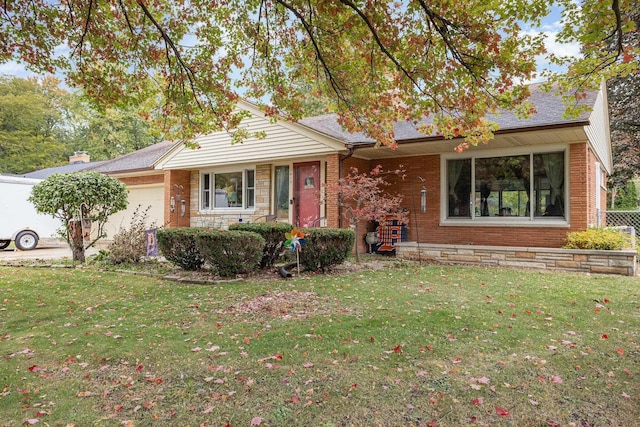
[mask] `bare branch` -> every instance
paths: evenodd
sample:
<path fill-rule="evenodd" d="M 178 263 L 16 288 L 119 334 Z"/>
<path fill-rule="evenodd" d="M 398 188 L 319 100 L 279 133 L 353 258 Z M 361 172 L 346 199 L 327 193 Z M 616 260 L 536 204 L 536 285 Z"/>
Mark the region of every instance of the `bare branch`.
<path fill-rule="evenodd" d="M 612 0 L 612 4 L 611 8 L 614 13 L 616 18 L 615 20 L 616 24 L 614 30 L 604 40 L 609 40 L 615 37 L 614 43 L 618 56 L 623 53 L 624 48 L 623 45 L 623 39 L 622 18 L 620 9 L 619 0 Z"/>
<path fill-rule="evenodd" d="M 192 90 L 197 105 L 202 109 L 202 105 L 196 95 L 197 94 L 195 83 L 196 79 L 195 74 L 191 68 L 183 61 L 180 51 L 175 44 L 172 39 L 157 21 L 146 6 L 143 1 L 139 0 L 138 5 L 142 10 L 144 14 L 152 23 L 158 31 L 166 46 L 173 54 L 178 62 L 180 68 L 186 75 Z"/>
<path fill-rule="evenodd" d="M 94 3 L 94 0 L 89 0 L 87 15 L 84 27 L 80 37 L 80 39 L 73 50 L 73 54 L 77 51 L 79 51 L 79 56 L 82 57 L 82 48 L 84 44 L 84 40 L 89 31 L 89 26 L 91 21 L 91 17 Z"/>
<path fill-rule="evenodd" d="M 392 61 L 392 62 L 412 83 L 416 87 L 420 93 L 426 94 L 425 93 L 418 83 L 405 67 L 404 68 L 391 52 L 385 46 L 380 39 L 377 31 L 368 17 L 350 0 L 341 0 L 342 3 L 354 10 L 367 26 L 374 40 L 383 54 Z"/>
<path fill-rule="evenodd" d="M 135 35 L 135 32 L 133 27 L 131 23 L 128 15 L 127 10 L 122 2 L 122 0 L 119 0 L 118 3 L 123 12 L 123 15 L 124 17 L 130 32 L 133 35 Z"/>
<path fill-rule="evenodd" d="M 71 26 L 75 26 L 74 11 L 73 6 L 71 2 L 67 2 L 67 6 L 69 11 L 68 15 Z"/>
<path fill-rule="evenodd" d="M 347 105 L 350 105 L 346 98 L 342 94 L 342 88 L 340 88 L 336 79 L 326 61 L 317 41 L 311 26 L 302 15 L 302 14 L 291 5 L 283 0 L 275 0 L 280 4 L 296 16 L 304 27 L 316 53 L 316 57 L 320 63 L 330 82 L 332 88 L 340 100 Z"/>
<path fill-rule="evenodd" d="M 461 53 L 458 49 L 452 42 L 448 34 L 449 28 L 454 26 L 452 22 L 437 14 L 426 4 L 424 0 L 419 0 L 419 3 L 427 16 L 445 43 L 455 60 L 459 62 L 471 75 L 484 81 L 485 79 L 477 75 L 470 65 L 462 56 L 467 56 L 474 59 L 479 59 L 466 54 Z"/>

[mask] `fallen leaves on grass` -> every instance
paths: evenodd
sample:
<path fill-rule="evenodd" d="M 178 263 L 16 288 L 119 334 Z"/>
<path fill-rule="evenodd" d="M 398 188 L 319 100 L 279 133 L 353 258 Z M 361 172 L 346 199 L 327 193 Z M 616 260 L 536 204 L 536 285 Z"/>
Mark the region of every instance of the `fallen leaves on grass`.
<path fill-rule="evenodd" d="M 251 314 L 259 317 L 262 316 L 275 317 L 285 320 L 305 319 L 315 315 L 326 315 L 331 314 L 331 310 L 326 302 L 322 300 L 316 293 L 293 290 L 294 291 L 271 291 L 247 301 L 234 305 L 228 307 L 220 311 L 221 314 Z M 346 307 L 333 309 L 342 313 L 348 313 L 352 310 Z"/>
<path fill-rule="evenodd" d="M 496 414 L 501 417 L 507 417 L 511 415 L 507 409 L 496 405 L 495 408 Z"/>

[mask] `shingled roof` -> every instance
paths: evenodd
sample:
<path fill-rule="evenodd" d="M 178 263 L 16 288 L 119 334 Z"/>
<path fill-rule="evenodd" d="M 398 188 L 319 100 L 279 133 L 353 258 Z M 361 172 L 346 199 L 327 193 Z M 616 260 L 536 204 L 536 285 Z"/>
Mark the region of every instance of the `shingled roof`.
<path fill-rule="evenodd" d="M 90 168 L 97 167 L 104 163 L 102 160 L 97 162 L 79 162 L 75 163 L 67 164 L 60 166 L 52 167 L 34 171 L 20 175 L 21 176 L 26 178 L 41 179 L 45 179 L 54 174 L 55 173 L 70 173 L 84 171 Z"/>
<path fill-rule="evenodd" d="M 133 152 L 111 160 L 106 161 L 93 167 L 85 169 L 88 170 L 107 174 L 114 173 L 118 173 L 140 171 L 153 169 L 157 160 L 171 149 L 177 143 L 174 141 L 163 141 Z"/>
<path fill-rule="evenodd" d="M 530 88 L 531 95 L 529 99 L 538 111 L 527 119 L 518 118 L 512 111 L 504 111 L 499 114 L 490 114 L 486 116 L 489 120 L 498 124 L 500 129 L 498 132 L 511 132 L 542 127 L 580 125 L 587 123 L 590 112 L 583 112 L 580 116 L 569 118 L 565 117 L 566 106 L 558 94 L 541 91 L 541 84 L 532 84 Z M 350 133 L 342 128 L 337 119 L 337 114 L 327 114 L 319 116 L 304 118 L 299 123 L 314 130 L 335 138 L 347 144 L 360 145 L 366 145 L 374 143 L 373 139 L 362 133 Z M 395 141 L 400 142 L 424 139 L 428 136 L 418 131 L 419 126 L 428 125 L 432 123 L 430 116 L 417 123 L 403 121 L 395 123 L 394 128 Z M 579 101 L 588 106 L 593 106 L 597 96 L 597 91 L 589 91 L 585 99 Z M 434 134 L 429 137 L 439 137 Z"/>

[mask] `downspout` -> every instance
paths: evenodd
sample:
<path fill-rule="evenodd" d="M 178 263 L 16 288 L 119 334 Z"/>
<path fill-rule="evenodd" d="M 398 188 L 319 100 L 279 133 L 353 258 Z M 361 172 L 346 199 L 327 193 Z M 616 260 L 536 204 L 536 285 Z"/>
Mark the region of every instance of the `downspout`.
<path fill-rule="evenodd" d="M 341 179 L 343 174 L 343 162 L 354 154 L 354 148 L 353 144 L 346 144 L 349 151 L 347 154 L 343 155 L 339 158 L 338 169 L 338 178 Z M 342 229 L 343 222 L 342 205 L 339 199 L 338 205 L 338 227 Z M 339 198 L 342 196 L 338 195 Z"/>

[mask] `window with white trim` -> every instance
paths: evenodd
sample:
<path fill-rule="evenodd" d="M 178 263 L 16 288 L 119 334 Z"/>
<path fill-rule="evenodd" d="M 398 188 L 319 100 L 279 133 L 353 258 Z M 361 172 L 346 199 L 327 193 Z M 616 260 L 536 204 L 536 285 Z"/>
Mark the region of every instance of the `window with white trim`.
<path fill-rule="evenodd" d="M 525 219 L 545 219 L 549 218 L 564 219 L 566 213 L 565 192 L 565 151 L 544 153 L 529 153 L 509 156 L 487 157 L 475 157 L 463 159 L 447 159 L 445 175 L 447 196 L 446 201 L 446 219 L 482 220 L 494 217 L 507 217 Z"/>
<path fill-rule="evenodd" d="M 251 169 L 244 169 L 246 170 L 219 173 L 207 172 L 201 174 L 200 206 L 201 210 L 227 209 L 246 209 L 255 207 L 255 170 Z"/>

